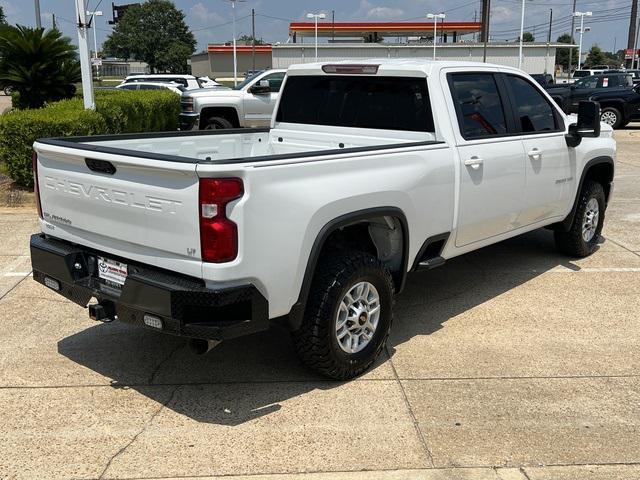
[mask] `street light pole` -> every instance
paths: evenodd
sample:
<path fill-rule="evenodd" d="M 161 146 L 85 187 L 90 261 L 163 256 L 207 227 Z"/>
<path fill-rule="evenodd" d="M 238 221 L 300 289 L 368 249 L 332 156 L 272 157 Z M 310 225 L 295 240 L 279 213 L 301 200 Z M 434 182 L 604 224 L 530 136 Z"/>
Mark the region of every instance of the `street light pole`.
<path fill-rule="evenodd" d="M 86 15 L 90 17 L 93 17 L 91 21 L 90 22 L 93 30 L 94 44 L 94 58 L 97 58 L 97 33 L 96 21 L 95 17 L 102 16 L 104 12 L 100 11 L 88 11 L 87 10 Z"/>
<path fill-rule="evenodd" d="M 307 16 L 308 19 L 314 19 L 315 23 L 315 60 L 317 63 L 318 59 L 318 19 L 323 19 L 327 16 L 323 13 L 308 13 Z"/>
<path fill-rule="evenodd" d="M 584 22 L 584 16 L 592 16 L 592 12 L 588 11 L 589 12 L 575 12 L 574 15 L 576 17 L 580 17 L 580 31 L 579 29 L 580 37 L 579 43 L 578 62 L 577 69 L 581 69 L 582 49 L 583 39 L 583 35 L 585 31 Z"/>
<path fill-rule="evenodd" d="M 522 68 L 523 54 L 523 38 L 524 30 L 525 8 L 525 4 L 526 0 L 522 0 L 521 14 L 520 37 L 519 45 L 519 49 L 518 68 L 520 69 Z"/>
<path fill-rule="evenodd" d="M 447 17 L 444 13 L 434 14 L 430 13 L 426 15 L 428 19 L 433 19 L 434 24 L 433 47 L 433 59 L 435 62 L 436 58 L 437 35 L 437 23 L 438 19 L 443 19 Z"/>

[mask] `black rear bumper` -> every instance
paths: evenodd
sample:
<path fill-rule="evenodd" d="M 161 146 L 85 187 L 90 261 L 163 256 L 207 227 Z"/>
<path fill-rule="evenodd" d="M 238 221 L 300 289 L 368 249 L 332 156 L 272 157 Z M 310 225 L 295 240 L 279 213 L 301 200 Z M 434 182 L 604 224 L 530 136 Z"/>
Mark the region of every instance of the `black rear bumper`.
<path fill-rule="evenodd" d="M 51 238 L 41 234 L 31 236 L 30 247 L 34 279 L 79 305 L 86 307 L 92 297 L 108 306 L 108 310 L 114 311 L 117 320 L 176 335 L 193 338 L 224 340 L 268 329 L 268 301 L 252 284 L 209 290 L 201 279 L 181 275 L 134 262 Z M 128 275 L 122 288 L 115 288 L 97 276 L 97 255 L 128 263 Z M 160 318 L 161 328 L 149 326 L 145 322 L 145 316 Z"/>

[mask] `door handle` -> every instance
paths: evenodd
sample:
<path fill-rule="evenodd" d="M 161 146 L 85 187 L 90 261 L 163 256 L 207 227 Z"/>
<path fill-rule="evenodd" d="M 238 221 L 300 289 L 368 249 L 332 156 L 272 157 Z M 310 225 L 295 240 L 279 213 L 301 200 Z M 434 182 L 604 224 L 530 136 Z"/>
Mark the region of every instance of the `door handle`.
<path fill-rule="evenodd" d="M 483 163 L 483 159 L 477 156 L 472 156 L 472 157 L 464 161 L 464 165 L 470 167 L 475 170 L 477 170 Z"/>
<path fill-rule="evenodd" d="M 542 152 L 537 148 L 533 148 L 528 152 L 528 156 L 534 160 L 539 160 L 542 156 Z"/>

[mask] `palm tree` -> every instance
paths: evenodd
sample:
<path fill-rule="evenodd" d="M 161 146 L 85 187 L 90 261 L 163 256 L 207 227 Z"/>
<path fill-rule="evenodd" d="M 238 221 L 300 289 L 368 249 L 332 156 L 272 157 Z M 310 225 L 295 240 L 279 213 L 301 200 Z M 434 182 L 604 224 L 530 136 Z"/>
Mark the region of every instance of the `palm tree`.
<path fill-rule="evenodd" d="M 1 26 L 0 31 L 0 87 L 10 87 L 19 93 L 19 103 L 21 108 L 40 108 L 47 102 L 71 97 L 75 92 L 74 83 L 79 82 L 81 78 L 79 65 L 74 45 L 56 29 L 47 30 L 20 26 Z"/>

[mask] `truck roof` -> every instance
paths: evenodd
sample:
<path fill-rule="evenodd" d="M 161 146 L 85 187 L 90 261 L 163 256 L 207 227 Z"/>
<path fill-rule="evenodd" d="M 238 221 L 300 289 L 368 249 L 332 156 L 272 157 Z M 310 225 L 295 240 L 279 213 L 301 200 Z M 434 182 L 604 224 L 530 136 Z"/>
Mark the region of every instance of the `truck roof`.
<path fill-rule="evenodd" d="M 504 71 L 508 70 L 515 71 L 520 71 L 514 68 L 487 63 L 464 61 L 454 61 L 421 59 L 399 58 L 390 59 L 388 58 L 373 58 L 371 59 L 364 59 L 344 60 L 329 62 L 323 62 L 299 64 L 291 65 L 287 71 L 287 75 L 320 75 L 325 74 L 322 68 L 328 65 L 378 65 L 378 70 L 376 74 L 390 76 L 428 76 L 436 70 L 443 68 L 454 67 L 463 67 L 473 69 L 489 67 L 498 70 Z"/>

